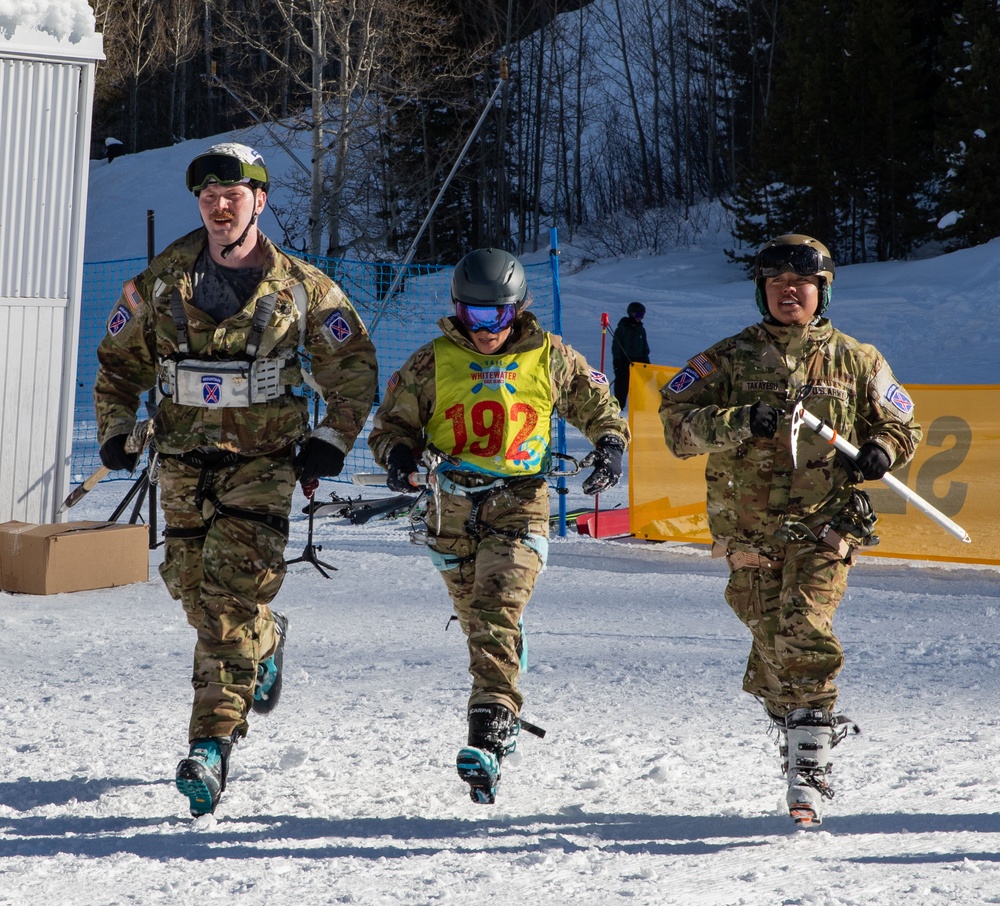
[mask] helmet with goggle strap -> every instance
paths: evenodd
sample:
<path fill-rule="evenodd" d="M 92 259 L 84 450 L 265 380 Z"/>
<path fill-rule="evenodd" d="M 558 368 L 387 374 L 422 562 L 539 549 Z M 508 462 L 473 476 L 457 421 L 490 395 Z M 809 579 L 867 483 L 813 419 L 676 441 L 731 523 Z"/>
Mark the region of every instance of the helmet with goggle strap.
<path fill-rule="evenodd" d="M 257 220 L 256 203 L 258 189 L 269 192 L 269 174 L 262 156 L 251 147 L 237 143 L 221 143 L 212 146 L 205 152 L 195 157 L 188 166 L 186 177 L 187 188 L 197 197 L 207 185 L 216 184 L 224 187 L 247 185 L 254 195 L 254 212 L 238 239 L 224 247 L 221 252 L 223 258 L 227 257 L 234 248 L 242 246 L 251 228 Z"/>
<path fill-rule="evenodd" d="M 752 273 L 756 286 L 756 304 L 761 313 L 767 317 L 768 310 L 764 288 L 766 279 L 776 277 L 787 271 L 800 276 L 818 276 L 820 286 L 820 297 L 817 313 L 821 315 L 826 311 L 832 296 L 832 284 L 835 272 L 835 264 L 827 246 L 815 239 L 803 234 L 785 234 L 769 241 L 759 251 L 755 258 Z"/>
<path fill-rule="evenodd" d="M 226 187 L 245 183 L 252 188 L 262 188 L 266 193 L 269 189 L 269 174 L 262 156 L 251 147 L 237 143 L 222 143 L 214 145 L 194 158 L 187 169 L 186 180 L 187 188 L 197 196 L 206 185 L 214 183 Z"/>
<path fill-rule="evenodd" d="M 451 294 L 459 321 L 468 331 L 487 330 L 492 333 L 498 333 L 512 324 L 519 307 L 526 300 L 527 284 L 524 268 L 514 256 L 502 250 L 489 248 L 476 250 L 463 257 L 456 266 L 452 277 Z"/>

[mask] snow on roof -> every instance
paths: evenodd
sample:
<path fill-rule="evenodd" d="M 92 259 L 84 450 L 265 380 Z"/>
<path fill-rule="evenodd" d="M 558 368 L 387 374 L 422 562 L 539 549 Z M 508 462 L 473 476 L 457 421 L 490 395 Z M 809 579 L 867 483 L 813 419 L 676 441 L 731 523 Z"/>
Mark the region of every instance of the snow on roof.
<path fill-rule="evenodd" d="M 11 40 L 18 31 L 41 33 L 62 42 L 76 44 L 95 35 L 95 16 L 86 0 L 0 0 L 0 38 Z"/>

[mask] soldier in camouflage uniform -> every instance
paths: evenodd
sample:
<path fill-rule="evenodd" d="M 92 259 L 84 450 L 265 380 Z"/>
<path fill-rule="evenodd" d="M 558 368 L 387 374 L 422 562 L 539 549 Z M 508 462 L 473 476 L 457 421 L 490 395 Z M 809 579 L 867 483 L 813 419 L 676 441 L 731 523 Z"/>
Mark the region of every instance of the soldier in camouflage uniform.
<path fill-rule="evenodd" d="M 289 514 L 297 475 L 308 494 L 322 477 L 338 474 L 372 407 L 377 383 L 376 353 L 363 324 L 339 287 L 319 270 L 278 250 L 257 228 L 256 221 L 266 202 L 269 175 L 259 154 L 244 145 L 223 143 L 194 158 L 186 182 L 198 200 L 203 227 L 174 242 L 137 277 L 128 281 L 108 320 L 107 334 L 99 346 L 95 399 L 102 462 L 112 470 L 134 469 L 137 456 L 125 450 L 142 395 L 155 386 L 158 399 L 152 426 L 166 536 L 161 576 L 197 633 L 192 682 L 195 694 L 189 731 L 190 753 L 178 766 L 177 786 L 189 799 L 193 816 L 213 812 L 225 785 L 231 745 L 247 733 L 247 711 L 267 712 L 277 704 L 287 619 L 269 608 L 284 579 Z M 307 400 L 292 391 L 303 383 L 299 346 L 308 351 L 312 382 L 321 389 L 327 408 L 323 421 L 310 433 Z"/>
<path fill-rule="evenodd" d="M 456 315 L 439 321 L 442 336 L 417 350 L 390 380 L 368 440 L 375 459 L 388 469 L 388 487 L 410 493 L 420 453 L 434 446 L 450 456 L 437 473 L 426 517 L 430 554 L 443 578 L 468 644 L 473 682 L 468 705 L 468 746 L 459 753 L 458 768 L 475 802 L 493 802 L 501 758 L 512 750 L 523 698 L 518 688 L 522 648 L 521 617 L 547 556 L 550 507 L 544 471 L 549 458 L 552 412 L 563 415 L 595 444 L 595 471 L 584 481 L 583 490 L 592 495 L 617 483 L 629 434 L 604 375 L 592 370 L 580 354 L 543 329 L 526 309 L 526 273 L 515 257 L 494 248 L 468 253 L 456 267 L 451 285 Z"/>
<path fill-rule="evenodd" d="M 789 783 L 788 806 L 799 824 L 819 824 L 821 799 L 833 796 L 827 780 L 830 750 L 854 725 L 833 710 L 839 693 L 834 681 L 843 664 L 843 650 L 832 628 L 834 613 L 845 592 L 848 574 L 858 548 L 878 541 L 871 533 L 876 516 L 858 482 L 879 479 L 891 468 L 908 463 L 922 435 L 913 415 L 913 404 L 877 349 L 838 332 L 824 315 L 830 300 L 835 265 L 826 246 L 802 234 L 788 234 L 766 243 L 755 259 L 756 299 L 764 320 L 696 355 L 662 390 L 660 412 L 668 448 L 682 458 L 706 453 L 707 508 L 715 555 L 725 557 L 731 570 L 725 598 L 754 638 L 742 688 L 762 701 L 779 731 Z M 805 408 L 861 447 L 856 463 L 846 459 L 816 433 L 804 429 L 798 438 L 798 468 L 793 468 L 789 414 L 794 401 L 802 396 Z"/>

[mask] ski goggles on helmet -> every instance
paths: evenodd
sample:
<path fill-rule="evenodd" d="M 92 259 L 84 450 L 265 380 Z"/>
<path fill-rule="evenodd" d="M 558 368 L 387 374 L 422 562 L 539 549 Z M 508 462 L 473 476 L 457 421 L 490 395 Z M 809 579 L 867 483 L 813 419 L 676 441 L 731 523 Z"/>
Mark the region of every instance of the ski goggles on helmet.
<path fill-rule="evenodd" d="M 826 271 L 834 273 L 834 262 L 817 248 L 807 245 L 775 245 L 766 247 L 759 252 L 756 262 L 756 275 L 766 278 L 774 278 L 789 269 L 799 276 L 814 276 Z"/>
<path fill-rule="evenodd" d="M 196 194 L 212 182 L 226 187 L 253 182 L 263 185 L 268 182 L 268 174 L 263 167 L 244 162 L 233 156 L 221 154 L 207 154 L 195 158 L 188 167 L 186 175 L 186 182 L 188 190 Z"/>
<path fill-rule="evenodd" d="M 511 326 L 516 315 L 516 308 L 515 304 L 490 306 L 474 306 L 455 300 L 456 314 L 460 323 L 470 332 L 485 330 L 495 334 Z"/>

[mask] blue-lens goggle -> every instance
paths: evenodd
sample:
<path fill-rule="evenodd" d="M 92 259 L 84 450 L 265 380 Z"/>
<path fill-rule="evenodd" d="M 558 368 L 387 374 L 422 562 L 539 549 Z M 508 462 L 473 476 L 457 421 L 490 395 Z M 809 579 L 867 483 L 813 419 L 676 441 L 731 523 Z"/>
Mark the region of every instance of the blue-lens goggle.
<path fill-rule="evenodd" d="M 516 305 L 478 306 L 472 306 L 456 300 L 456 314 L 461 324 L 470 332 L 484 330 L 495 334 L 511 326 L 516 314 Z"/>

